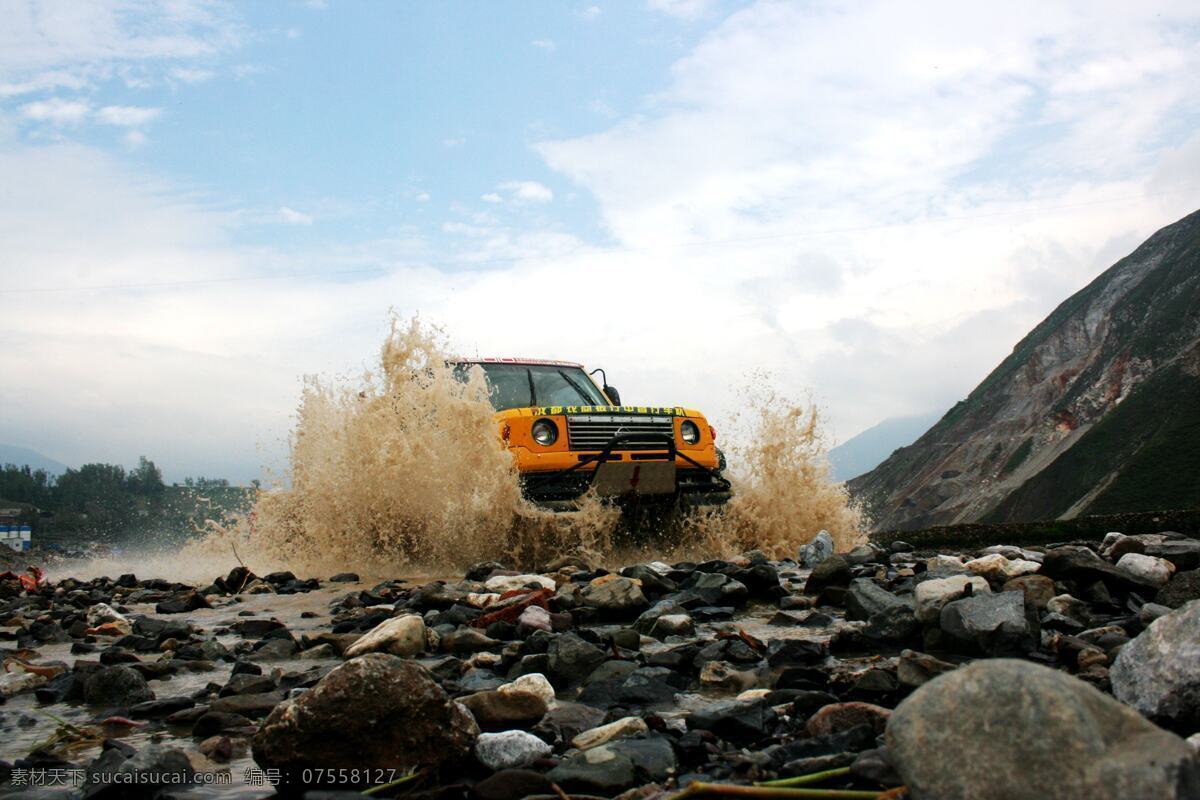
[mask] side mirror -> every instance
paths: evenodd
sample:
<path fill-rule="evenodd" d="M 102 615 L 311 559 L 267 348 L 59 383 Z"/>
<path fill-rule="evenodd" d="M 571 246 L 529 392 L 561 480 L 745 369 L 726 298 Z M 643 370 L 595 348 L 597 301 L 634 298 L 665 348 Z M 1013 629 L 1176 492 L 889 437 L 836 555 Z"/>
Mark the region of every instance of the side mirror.
<path fill-rule="evenodd" d="M 621 405 L 620 395 L 617 389 L 611 386 L 605 385 L 603 390 L 610 400 L 613 405 Z"/>

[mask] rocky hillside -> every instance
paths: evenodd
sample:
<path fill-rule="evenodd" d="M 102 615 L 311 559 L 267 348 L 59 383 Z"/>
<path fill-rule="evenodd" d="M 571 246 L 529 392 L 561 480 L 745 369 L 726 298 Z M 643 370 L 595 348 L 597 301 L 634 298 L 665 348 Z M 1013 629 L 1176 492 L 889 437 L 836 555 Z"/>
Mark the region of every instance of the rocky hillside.
<path fill-rule="evenodd" d="M 913 444 L 898 450 L 874 470 L 849 482 L 852 494 L 864 501 L 878 530 L 911 529 L 969 521 L 1008 522 L 1147 510 L 1200 506 L 1200 211 L 1161 230 L 1062 304 L 1018 344 L 1012 353 L 965 399 Z"/>

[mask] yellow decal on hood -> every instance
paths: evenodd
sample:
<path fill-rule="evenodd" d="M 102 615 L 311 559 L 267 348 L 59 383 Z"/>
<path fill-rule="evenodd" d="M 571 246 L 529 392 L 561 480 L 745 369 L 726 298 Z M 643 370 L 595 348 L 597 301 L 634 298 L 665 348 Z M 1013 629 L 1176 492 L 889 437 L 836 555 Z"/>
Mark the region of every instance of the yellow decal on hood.
<path fill-rule="evenodd" d="M 684 408 L 680 407 L 634 406 L 610 406 L 598 405 L 596 406 L 540 406 L 533 409 L 535 416 L 555 415 L 592 414 L 638 414 L 680 416 L 685 416 Z"/>

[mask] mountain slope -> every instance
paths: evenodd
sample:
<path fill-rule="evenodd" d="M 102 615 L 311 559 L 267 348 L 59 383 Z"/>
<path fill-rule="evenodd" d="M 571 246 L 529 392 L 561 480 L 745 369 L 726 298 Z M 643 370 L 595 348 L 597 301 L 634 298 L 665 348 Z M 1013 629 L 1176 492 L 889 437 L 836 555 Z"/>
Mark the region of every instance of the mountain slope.
<path fill-rule="evenodd" d="M 1065 302 L 1028 334 L 985 380 L 912 445 L 902 448 L 872 471 L 850 482 L 851 492 L 865 503 L 878 529 L 909 529 L 964 521 L 1014 521 L 1200 505 L 1200 305 L 1200 211 L 1160 231 Z"/>
<path fill-rule="evenodd" d="M 846 481 L 873 469 L 898 448 L 912 443 L 938 419 L 939 414 L 923 414 L 921 415 L 888 418 L 829 450 L 828 457 L 831 468 L 831 477 L 837 481 Z"/>
<path fill-rule="evenodd" d="M 67 470 L 67 466 L 51 458 L 31 449 L 14 445 L 0 443 L 0 465 L 13 464 L 19 466 L 28 465 L 34 470 L 41 469 L 52 475 L 60 475 Z"/>

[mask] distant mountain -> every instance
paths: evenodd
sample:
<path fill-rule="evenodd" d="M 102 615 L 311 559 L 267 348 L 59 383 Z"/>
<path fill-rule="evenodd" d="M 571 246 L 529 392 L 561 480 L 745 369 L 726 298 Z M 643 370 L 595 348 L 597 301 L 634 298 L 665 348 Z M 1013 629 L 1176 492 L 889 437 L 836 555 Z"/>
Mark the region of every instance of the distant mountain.
<path fill-rule="evenodd" d="M 831 477 L 837 481 L 847 481 L 876 467 L 897 449 L 912 443 L 939 419 L 941 412 L 910 416 L 889 418 L 849 439 L 842 444 L 829 450 L 828 457 L 831 467 Z"/>
<path fill-rule="evenodd" d="M 849 482 L 851 493 L 865 504 L 877 529 L 909 529 L 966 521 L 1021 521 L 1118 512 L 1200 507 L 1200 211 L 1161 230 L 1066 301 L 1032 331 L 984 381 L 911 446 L 901 448 L 872 471 Z"/>
<path fill-rule="evenodd" d="M 0 443 L 0 465 L 14 464 L 19 466 L 28 465 L 34 470 L 41 469 L 52 475 L 59 475 L 65 472 L 69 467 L 34 450 L 18 446 Z"/>

